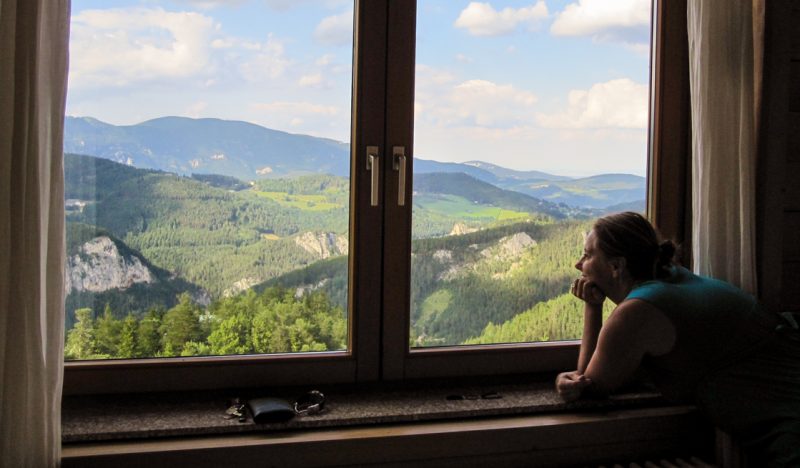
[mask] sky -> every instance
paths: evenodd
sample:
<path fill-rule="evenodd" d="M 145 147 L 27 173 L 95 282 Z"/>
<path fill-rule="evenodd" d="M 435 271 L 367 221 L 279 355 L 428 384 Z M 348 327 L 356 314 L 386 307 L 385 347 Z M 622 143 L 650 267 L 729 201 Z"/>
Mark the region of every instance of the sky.
<path fill-rule="evenodd" d="M 454 162 L 480 160 L 519 170 L 539 170 L 561 175 L 582 176 L 603 173 L 645 174 L 647 149 L 650 13 L 649 0 L 503 1 L 418 0 L 415 94 L 415 157 Z M 73 0 L 67 116 L 90 116 L 115 125 L 130 125 L 166 115 L 241 120 L 283 131 L 349 141 L 353 1 L 340 0 Z"/>

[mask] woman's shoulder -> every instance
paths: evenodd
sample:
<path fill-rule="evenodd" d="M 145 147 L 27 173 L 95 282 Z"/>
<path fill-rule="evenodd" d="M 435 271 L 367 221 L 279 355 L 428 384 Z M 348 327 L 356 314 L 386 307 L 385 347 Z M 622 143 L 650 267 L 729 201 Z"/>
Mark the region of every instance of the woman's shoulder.
<path fill-rule="evenodd" d="M 625 330 L 633 336 L 643 340 L 643 346 L 647 354 L 655 356 L 666 354 L 672 349 L 676 337 L 674 325 L 668 316 L 656 304 L 636 298 L 629 298 L 620 303 L 609 318 L 609 322 L 616 322 L 617 326 Z"/>
<path fill-rule="evenodd" d="M 684 268 L 679 266 L 673 266 L 669 269 L 667 277 L 648 280 L 635 285 L 629 293 L 626 299 L 639 299 L 651 301 L 656 298 L 666 295 L 674 294 L 678 287 L 691 281 L 697 277 Z"/>

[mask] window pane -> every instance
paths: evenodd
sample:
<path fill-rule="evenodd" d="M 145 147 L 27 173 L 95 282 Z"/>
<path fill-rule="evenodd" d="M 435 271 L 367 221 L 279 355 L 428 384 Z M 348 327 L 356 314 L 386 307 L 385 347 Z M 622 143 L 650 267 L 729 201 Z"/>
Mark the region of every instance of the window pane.
<path fill-rule="evenodd" d="M 574 265 L 582 251 L 583 237 L 596 217 L 608 212 L 645 209 L 650 35 L 650 2 L 552 1 L 547 2 L 419 0 L 417 30 L 410 343 L 412 347 L 580 339 L 582 328 L 581 304 L 567 293 L 569 284 L 577 275 Z"/>
<path fill-rule="evenodd" d="M 350 116 L 353 3 L 345 1 L 74 0 L 72 6 L 69 85 L 65 134 L 65 158 L 67 237 L 66 359 L 89 359 L 329 351 L 347 348 L 347 268 L 350 191 Z"/>

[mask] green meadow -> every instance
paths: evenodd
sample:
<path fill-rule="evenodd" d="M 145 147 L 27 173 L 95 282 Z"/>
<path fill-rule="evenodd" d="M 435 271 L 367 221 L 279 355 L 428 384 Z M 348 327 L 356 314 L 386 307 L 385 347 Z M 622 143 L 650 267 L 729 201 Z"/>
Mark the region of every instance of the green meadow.
<path fill-rule="evenodd" d="M 458 218 L 473 219 L 491 219 L 500 221 L 509 220 L 518 220 L 530 217 L 529 213 L 516 211 L 474 203 L 462 197 L 454 195 L 440 195 L 417 195 L 414 200 L 415 204 L 419 205 L 432 212 Z"/>
<path fill-rule="evenodd" d="M 287 192 L 261 191 L 255 191 L 257 196 L 269 199 L 279 204 L 284 207 L 298 209 L 308 211 L 324 211 L 341 208 L 341 204 L 330 202 L 325 195 L 299 194 L 290 194 Z"/>

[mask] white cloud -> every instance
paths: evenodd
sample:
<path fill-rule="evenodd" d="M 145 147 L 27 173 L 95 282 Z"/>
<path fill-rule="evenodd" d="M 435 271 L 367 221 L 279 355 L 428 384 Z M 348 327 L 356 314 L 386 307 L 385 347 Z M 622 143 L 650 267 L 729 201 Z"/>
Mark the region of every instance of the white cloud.
<path fill-rule="evenodd" d="M 264 3 L 268 5 L 270 8 L 281 11 L 289 9 L 292 5 L 298 3 L 296 0 L 264 0 Z"/>
<path fill-rule="evenodd" d="M 262 0 L 266 5 L 275 10 L 283 11 L 288 10 L 293 7 L 297 7 L 303 5 L 319 5 L 329 9 L 338 8 L 348 4 L 352 5 L 352 1 L 348 0 Z M 214 0 L 217 1 L 225 1 L 223 0 Z"/>
<path fill-rule="evenodd" d="M 533 29 L 539 21 L 549 16 L 546 4 L 543 0 L 539 0 L 535 5 L 516 9 L 508 7 L 498 11 L 493 8 L 490 3 L 472 2 L 461 12 L 455 23 L 455 27 L 466 29 L 472 36 L 495 36 L 513 33 L 521 25 L 527 24 L 529 29 Z"/>
<path fill-rule="evenodd" d="M 323 83 L 323 76 L 319 73 L 313 73 L 315 74 L 306 75 L 302 76 L 298 81 L 298 85 L 302 87 L 320 87 Z"/>
<path fill-rule="evenodd" d="M 242 4 L 248 0 L 179 0 L 180 3 L 190 4 L 198 8 L 207 10 L 222 6 L 236 6 Z"/>
<path fill-rule="evenodd" d="M 171 79 L 188 77 L 206 72 L 210 65 L 211 38 L 217 28 L 212 18 L 193 12 L 168 12 L 161 9 L 134 8 L 130 9 L 88 10 L 74 15 L 72 19 L 70 47 L 71 55 L 70 74 L 71 85 L 109 86 L 122 86 L 132 83 L 166 78 Z"/>
<path fill-rule="evenodd" d="M 333 106 L 327 106 L 304 102 L 297 102 L 277 101 L 269 103 L 255 103 L 250 106 L 256 110 L 270 113 L 283 114 L 289 117 L 312 116 L 335 116 L 339 114 L 339 110 Z"/>
<path fill-rule="evenodd" d="M 295 131 L 300 133 L 319 134 L 320 130 L 335 127 L 341 119 L 342 112 L 335 106 L 317 104 L 308 102 L 286 101 L 275 101 L 267 103 L 255 103 L 250 105 L 250 109 L 253 113 L 253 121 L 270 128 L 291 128 Z"/>
<path fill-rule="evenodd" d="M 484 80 L 469 80 L 457 83 L 450 73 L 424 66 L 418 66 L 415 114 L 419 125 L 443 127 L 470 127 L 505 128 L 532 122 L 535 118 L 535 105 L 538 99 L 532 92 L 518 89 L 508 84 L 499 84 Z"/>
<path fill-rule="evenodd" d="M 560 175 L 585 176 L 606 173 L 627 173 L 644 175 L 646 171 L 646 155 L 647 133 L 639 130 L 620 129 L 606 130 L 574 130 L 567 132 L 536 128 L 494 129 L 476 129 L 470 128 L 444 129 L 432 127 L 415 130 L 415 155 L 422 159 L 434 159 L 440 161 L 451 161 L 482 160 L 510 168 L 538 170 Z"/>
<path fill-rule="evenodd" d="M 645 45 L 645 53 L 648 49 L 646 45 L 649 41 L 649 30 L 651 15 L 651 0 L 578 0 L 578 2 L 567 5 L 563 11 L 559 12 L 551 26 L 551 33 L 557 36 L 589 36 L 598 40 L 620 42 L 639 50 Z"/>
<path fill-rule="evenodd" d="M 285 75 L 293 63 L 286 55 L 284 43 L 270 34 L 264 41 L 240 38 L 223 34 L 221 26 L 208 16 L 194 12 L 169 12 L 162 9 L 131 8 L 127 9 L 87 10 L 73 16 L 71 38 L 70 87 L 128 87 L 153 82 L 168 83 L 173 86 L 192 86 L 207 87 L 217 83 L 235 81 L 262 82 L 267 79 L 274 80 Z"/>
<path fill-rule="evenodd" d="M 230 37 L 223 38 L 218 38 L 211 41 L 211 47 L 215 49 L 229 49 L 235 46 L 236 42 L 234 38 Z"/>
<path fill-rule="evenodd" d="M 183 115 L 187 117 L 195 118 L 199 118 L 203 115 L 203 111 L 208 108 L 208 103 L 204 101 L 199 101 L 190 105 L 185 111 Z"/>
<path fill-rule="evenodd" d="M 574 90 L 569 92 L 567 109 L 559 113 L 548 115 L 540 114 L 537 119 L 538 123 L 543 127 L 573 129 L 598 128 L 619 128 L 642 129 L 647 128 L 648 118 L 648 86 L 634 82 L 627 77 L 593 85 L 589 90 Z"/>
<path fill-rule="evenodd" d="M 327 17 L 322 20 L 317 26 L 314 32 L 314 37 L 318 42 L 329 45 L 348 45 L 352 43 L 353 31 L 353 10 Z"/>
<path fill-rule="evenodd" d="M 334 55 L 330 54 L 325 54 L 317 59 L 315 62 L 316 65 L 321 66 L 327 66 L 333 63 L 335 58 Z"/>
<path fill-rule="evenodd" d="M 513 125 L 526 120 L 530 117 L 532 107 L 538 100 L 536 96 L 529 92 L 515 89 L 512 85 L 499 85 L 489 81 L 481 80 L 470 80 L 460 84 L 454 88 L 451 97 L 454 112 L 461 120 L 472 121 L 479 126 L 498 126 Z"/>
<path fill-rule="evenodd" d="M 258 82 L 268 79 L 274 79 L 282 76 L 290 64 L 290 60 L 286 58 L 283 42 L 274 38 L 270 33 L 265 43 L 245 44 L 242 48 L 247 50 L 256 51 L 253 55 L 244 60 L 239 66 L 239 70 L 242 76 L 247 80 L 251 82 Z"/>
<path fill-rule="evenodd" d="M 455 82 L 456 78 L 453 74 L 445 70 L 437 69 L 427 65 L 419 64 L 416 67 L 417 84 L 416 85 L 417 89 L 423 88 L 423 89 L 432 85 L 442 85 Z"/>

